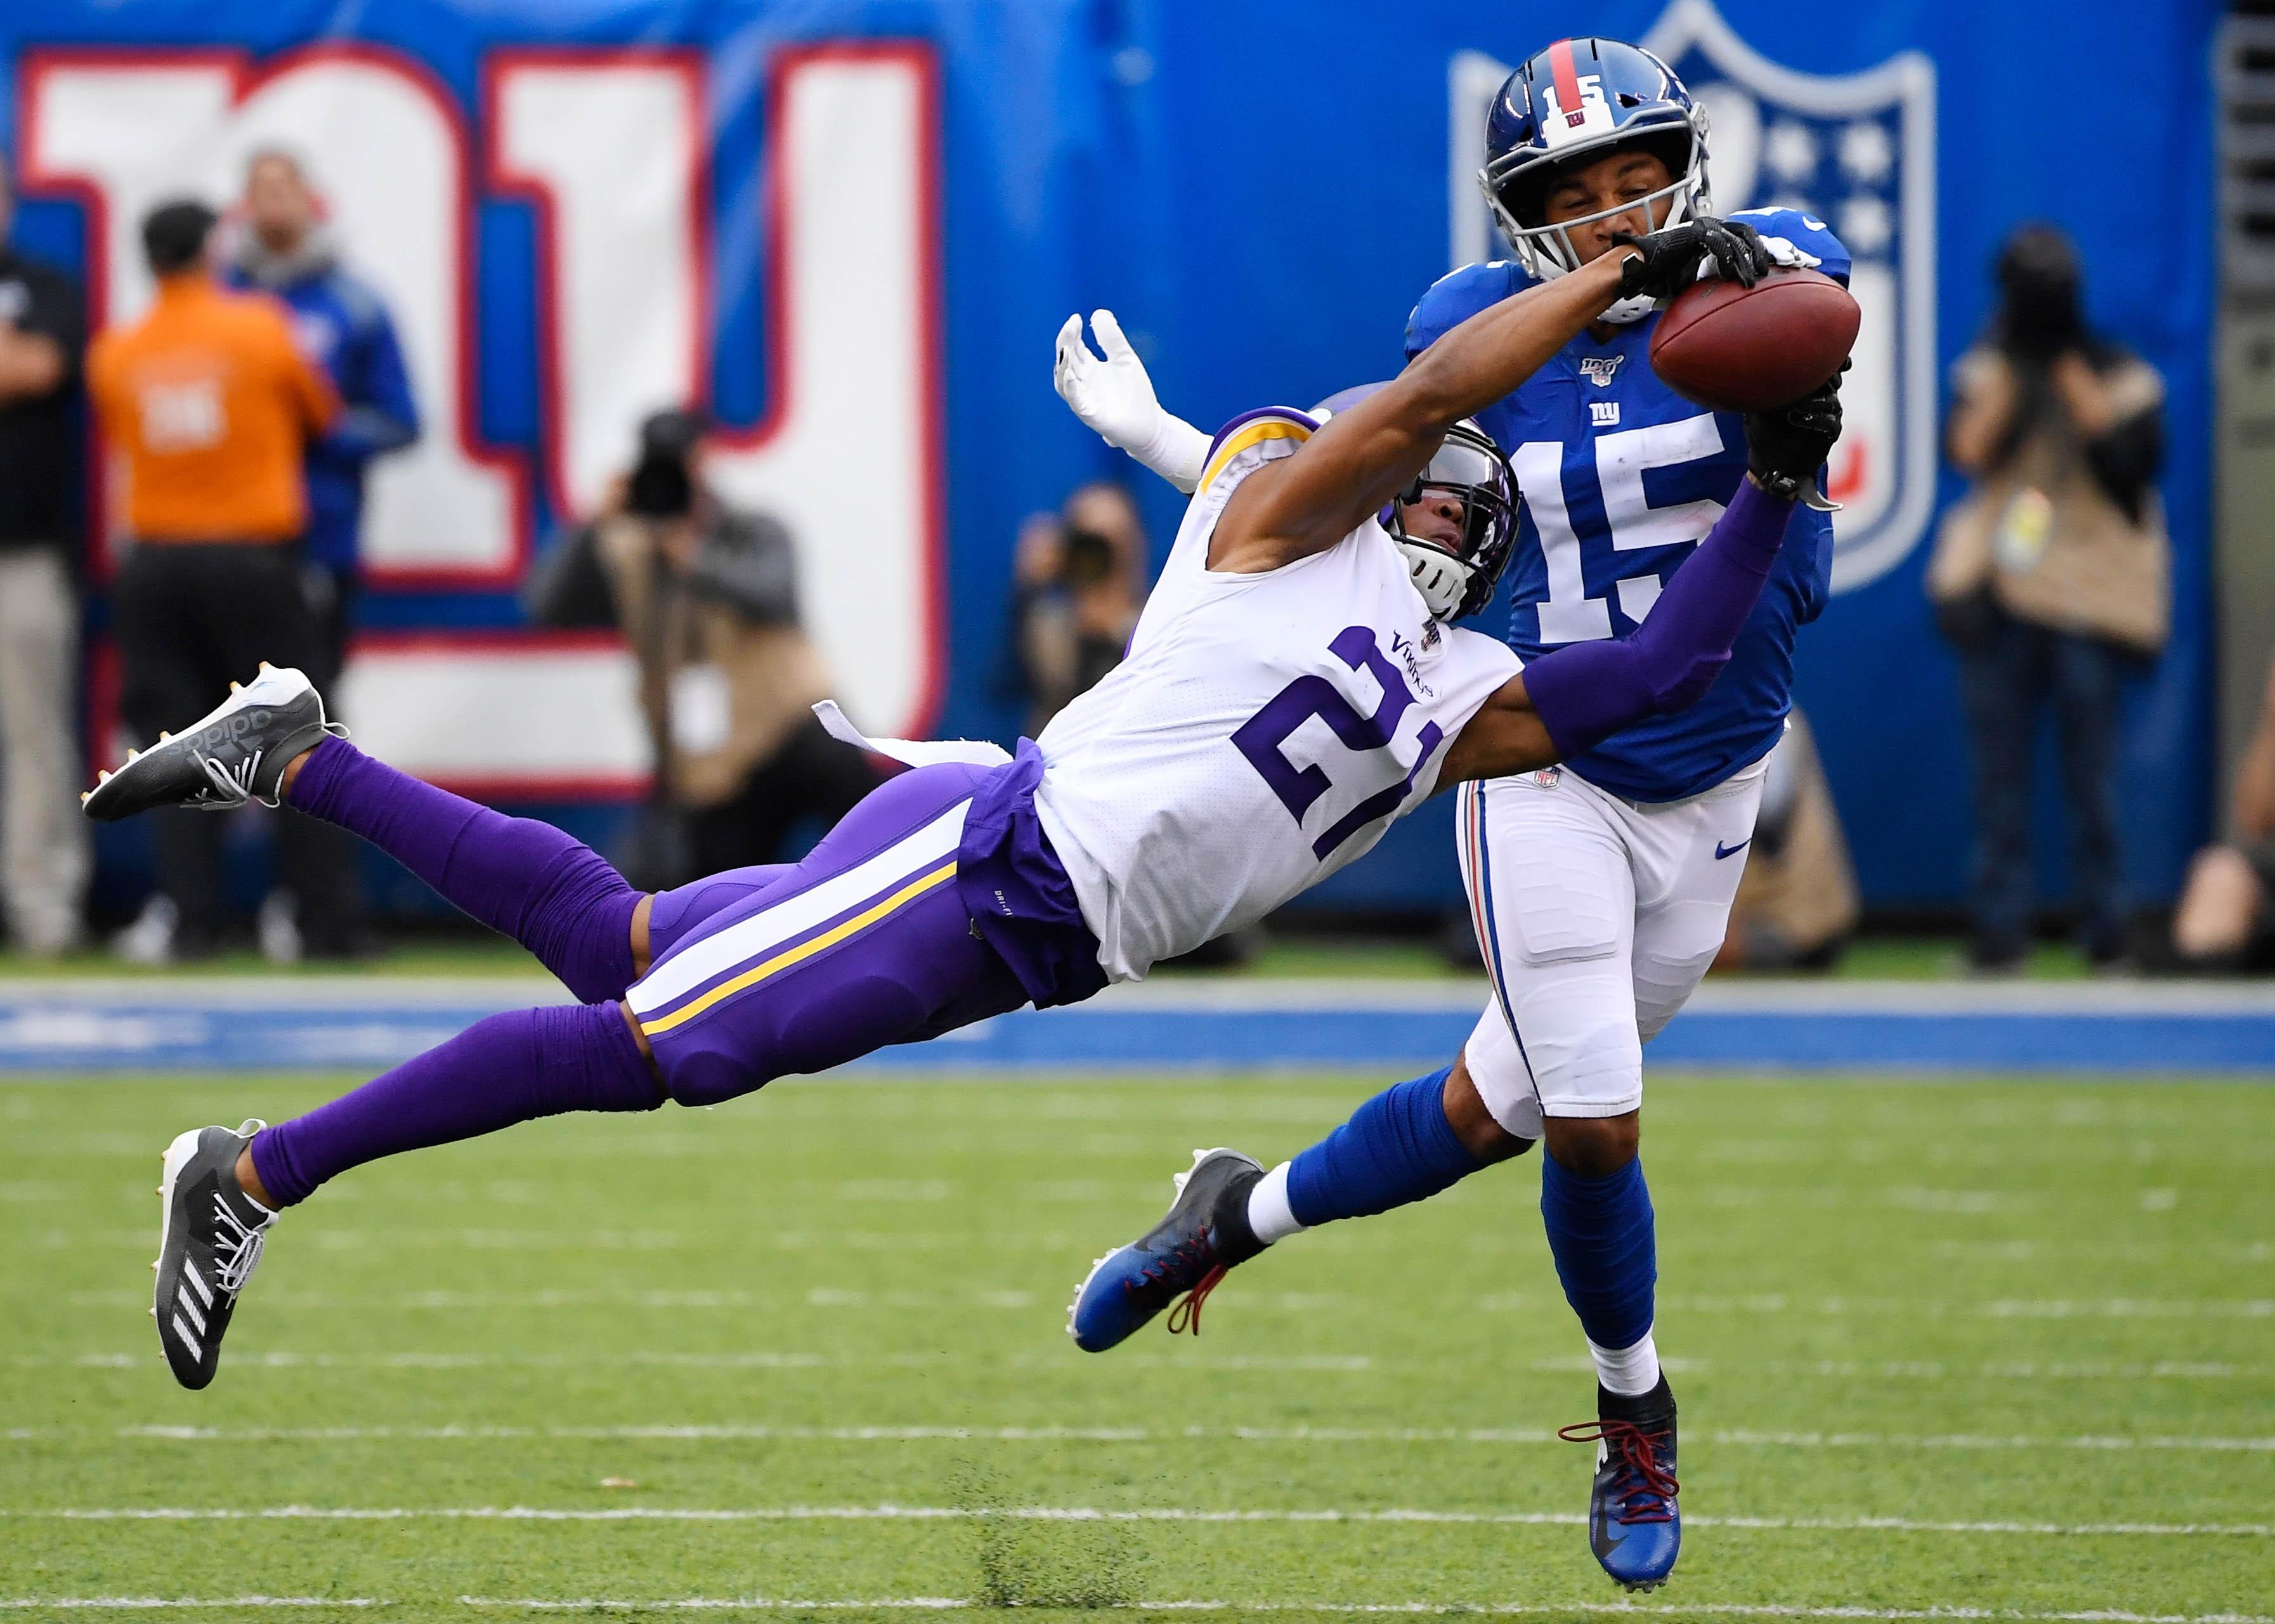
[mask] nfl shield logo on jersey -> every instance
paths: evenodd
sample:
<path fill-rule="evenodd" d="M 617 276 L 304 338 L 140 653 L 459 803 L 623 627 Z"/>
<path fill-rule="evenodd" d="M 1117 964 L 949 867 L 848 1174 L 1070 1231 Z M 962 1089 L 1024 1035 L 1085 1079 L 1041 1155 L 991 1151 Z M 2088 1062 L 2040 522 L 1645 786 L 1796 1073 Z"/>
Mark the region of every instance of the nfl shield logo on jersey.
<path fill-rule="evenodd" d="M 1622 354 L 1607 356 L 1585 356 L 1580 359 L 1580 368 L 1583 376 L 1599 388 L 1609 388 L 1626 357 Z"/>
<path fill-rule="evenodd" d="M 1897 565 L 1922 539 L 1932 513 L 1936 472 L 1935 208 L 1936 87 L 1934 65 L 1922 52 L 1904 52 L 1863 72 L 1833 77 L 1803 72 L 1770 60 L 1739 36 L 1710 0 L 1675 0 L 1639 42 L 1670 65 L 1709 114 L 1709 187 L 1713 212 L 1726 216 L 1755 208 L 1788 208 L 1828 224 L 1854 257 L 1851 282 L 1863 320 L 1842 393 L 1847 424 L 1831 465 L 1828 494 L 1844 508 L 1835 519 L 1834 592 L 1862 586 Z M 1485 117 L 1509 65 L 1482 51 L 1460 51 L 1448 64 L 1453 109 L 1451 260 L 1456 265 L 1505 254 L 1470 179 L 1482 161 Z M 1509 42 L 1522 50 L 1546 42 Z"/>

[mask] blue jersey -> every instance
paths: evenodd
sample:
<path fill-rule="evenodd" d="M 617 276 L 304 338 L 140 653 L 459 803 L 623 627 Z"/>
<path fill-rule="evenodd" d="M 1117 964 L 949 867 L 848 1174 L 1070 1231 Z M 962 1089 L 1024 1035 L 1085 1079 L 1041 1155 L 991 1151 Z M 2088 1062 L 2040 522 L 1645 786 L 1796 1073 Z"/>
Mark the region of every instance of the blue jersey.
<path fill-rule="evenodd" d="M 1735 491 L 1747 465 L 1741 417 L 1707 412 L 1673 392 L 1648 365 L 1656 313 L 1598 341 L 1584 332 L 1514 393 L 1477 416 L 1510 459 L 1523 499 L 1518 538 L 1508 574 L 1512 601 L 1506 639 L 1526 661 L 1567 643 L 1629 635 Z M 1796 630 L 1820 614 L 1827 596 L 1833 540 L 1828 514 L 1798 510 L 1778 564 L 1719 678 L 1694 707 L 1634 726 L 1568 764 L 1592 783 L 1629 800 L 1665 803 L 1702 792 L 1765 755 L 1776 744 L 1788 710 Z M 1427 290 L 1410 319 L 1405 346 L 1410 359 L 1464 319 L 1533 283 L 1520 264 L 1500 261 L 1456 269 Z M 1850 257 L 1824 224 L 1795 210 L 1753 210 L 1740 215 L 1765 236 L 1786 238 L 1845 284 Z"/>
<path fill-rule="evenodd" d="M 417 408 L 392 321 L 376 293 L 326 258 L 289 280 L 264 283 L 233 268 L 227 277 L 232 285 L 265 291 L 286 303 L 303 350 L 325 370 L 341 397 L 344 411 L 330 430 L 309 445 L 304 467 L 310 510 L 306 544 L 309 558 L 342 571 L 352 570 L 357 561 L 367 466 L 374 457 L 410 445 L 420 432 Z"/>

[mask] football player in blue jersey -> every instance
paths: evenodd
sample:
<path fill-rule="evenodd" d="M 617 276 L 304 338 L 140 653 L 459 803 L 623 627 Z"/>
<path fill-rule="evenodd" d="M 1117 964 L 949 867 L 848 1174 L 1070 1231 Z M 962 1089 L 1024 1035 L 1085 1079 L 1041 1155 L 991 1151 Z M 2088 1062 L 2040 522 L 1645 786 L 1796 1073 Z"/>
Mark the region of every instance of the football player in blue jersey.
<path fill-rule="evenodd" d="M 1379 1094 L 1325 1141 L 1271 1171 L 1235 1151 L 1204 1152 L 1157 1228 L 1104 1259 L 1077 1294 L 1069 1328 L 1086 1349 L 1110 1348 L 1185 1293 L 1184 1324 L 1226 1270 L 1298 1229 L 1419 1201 L 1546 1138 L 1541 1205 L 1553 1256 L 1598 1371 L 1597 1417 L 1564 1433 L 1599 1445 L 1589 1511 L 1591 1550 L 1612 1577 L 1633 1590 L 1663 1583 L 1680 1553 L 1675 1402 L 1654 1345 L 1655 1224 L 1639 1156 L 1642 1048 L 1681 1009 L 1718 952 L 1751 840 L 1766 759 L 1786 725 L 1796 633 L 1824 608 L 1833 550 L 1828 511 L 1813 493 L 1720 677 L 1691 709 L 1635 726 L 1542 772 L 1463 786 L 1457 822 L 1462 867 L 1493 998 L 1453 1065 Z M 1528 662 L 1555 648 L 1632 635 L 1745 478 L 1742 419 L 1700 409 L 1659 381 L 1648 360 L 1659 306 L 1637 298 L 1619 302 L 1479 421 L 1510 459 L 1523 502 L 1506 636 Z M 1515 291 L 1571 274 L 1627 240 L 1707 213 L 1707 117 L 1666 64 L 1635 45 L 1588 38 L 1556 42 L 1511 73 L 1492 107 L 1481 185 L 1517 257 L 1454 270 L 1422 296 L 1406 330 L 1410 361 L 1467 317 Z M 1205 437 L 1166 414 L 1111 321 L 1098 324 L 1107 359 L 1060 352 L 1060 389 L 1084 420 L 1175 481 Z M 1740 213 L 1772 262 L 1847 279 L 1848 254 L 1820 222 L 1793 209 Z"/>

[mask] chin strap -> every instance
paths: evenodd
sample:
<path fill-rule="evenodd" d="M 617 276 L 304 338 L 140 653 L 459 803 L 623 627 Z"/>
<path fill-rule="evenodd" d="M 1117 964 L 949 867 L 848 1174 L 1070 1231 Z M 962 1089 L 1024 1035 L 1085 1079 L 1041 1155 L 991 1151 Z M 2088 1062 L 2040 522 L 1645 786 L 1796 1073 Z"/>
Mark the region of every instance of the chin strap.
<path fill-rule="evenodd" d="M 1411 580 L 1433 616 L 1440 621 L 1450 619 L 1467 594 L 1470 572 L 1466 565 L 1434 548 L 1401 539 L 1396 542 L 1407 560 Z"/>

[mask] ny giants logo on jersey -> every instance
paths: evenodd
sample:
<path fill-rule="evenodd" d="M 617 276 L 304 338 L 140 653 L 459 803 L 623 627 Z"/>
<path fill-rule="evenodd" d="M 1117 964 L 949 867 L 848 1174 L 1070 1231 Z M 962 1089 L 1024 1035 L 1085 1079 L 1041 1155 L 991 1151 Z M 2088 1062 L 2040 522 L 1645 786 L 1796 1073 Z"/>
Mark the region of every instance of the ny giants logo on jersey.
<path fill-rule="evenodd" d="M 1768 59 L 1741 37 L 1709 0 L 1675 0 L 1639 42 L 1667 62 L 1709 114 L 1710 188 L 1713 212 L 1725 216 L 1751 208 L 1789 208 L 1827 224 L 1854 255 L 1850 285 L 1863 311 L 1863 324 L 1842 391 L 1847 426 L 1831 462 L 1829 495 L 1845 507 L 1834 522 L 1833 591 L 1857 588 L 1895 567 L 1922 539 L 1932 513 L 1936 476 L 1935 247 L 1936 78 L 1930 58 L 1908 50 L 1861 74 L 1807 74 Z M 1472 49 L 1449 60 L 1451 264 L 1505 257 L 1472 178 L 1482 162 L 1485 114 L 1510 66 L 1498 56 Z M 1538 42 L 1506 36 L 1495 46 L 1520 57 Z M 1600 387 L 1611 385 L 1583 362 L 1583 372 Z"/>

